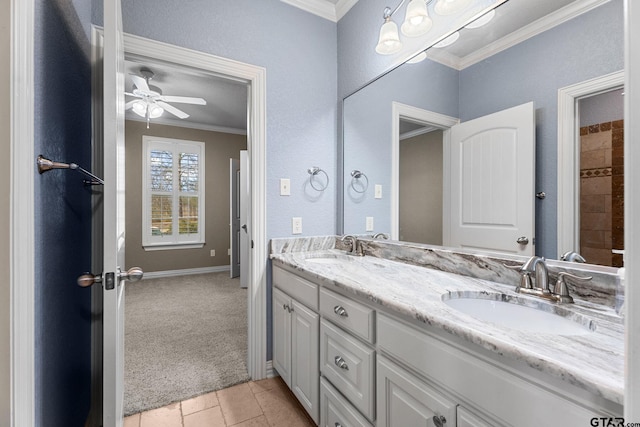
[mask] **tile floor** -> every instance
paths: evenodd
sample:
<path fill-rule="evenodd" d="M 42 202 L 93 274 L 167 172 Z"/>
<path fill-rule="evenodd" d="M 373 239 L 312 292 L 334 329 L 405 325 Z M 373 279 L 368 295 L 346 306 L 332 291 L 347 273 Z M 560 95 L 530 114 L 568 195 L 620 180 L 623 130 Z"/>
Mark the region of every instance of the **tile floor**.
<path fill-rule="evenodd" d="M 315 426 L 297 400 L 280 377 L 245 383 L 152 410 L 133 415 L 125 418 L 124 427 L 225 427 L 229 426 L 242 427 L 302 427 Z"/>

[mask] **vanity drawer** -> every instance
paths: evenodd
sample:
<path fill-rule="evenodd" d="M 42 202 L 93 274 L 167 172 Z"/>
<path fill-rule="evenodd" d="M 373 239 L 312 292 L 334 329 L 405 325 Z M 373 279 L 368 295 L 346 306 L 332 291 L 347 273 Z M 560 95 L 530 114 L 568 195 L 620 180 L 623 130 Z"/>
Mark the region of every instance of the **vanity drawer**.
<path fill-rule="evenodd" d="M 373 427 L 367 420 L 325 379 L 321 377 L 320 381 L 321 387 L 320 409 L 321 413 L 320 418 L 320 427 L 334 427 L 338 426 L 347 427 Z"/>
<path fill-rule="evenodd" d="M 287 294 L 315 311 L 318 311 L 318 285 L 313 283 L 279 267 L 274 266 L 272 274 L 273 285 L 285 292 Z"/>
<path fill-rule="evenodd" d="M 375 323 L 374 310 L 366 306 L 323 288 L 320 288 L 320 311 L 321 315 L 366 341 L 370 343 L 374 343 L 374 325 Z"/>
<path fill-rule="evenodd" d="M 320 348 L 320 371 L 344 396 L 370 420 L 374 419 L 375 415 L 374 404 L 375 399 L 374 392 L 375 383 L 374 379 L 375 359 L 375 351 L 344 331 L 333 325 L 325 319 L 322 318 L 320 332 L 321 337 Z"/>

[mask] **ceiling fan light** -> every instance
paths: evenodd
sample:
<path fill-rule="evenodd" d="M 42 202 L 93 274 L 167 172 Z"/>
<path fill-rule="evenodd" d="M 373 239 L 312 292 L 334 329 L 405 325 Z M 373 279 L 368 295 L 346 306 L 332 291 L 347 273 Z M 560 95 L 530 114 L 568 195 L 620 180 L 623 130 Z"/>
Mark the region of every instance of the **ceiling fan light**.
<path fill-rule="evenodd" d="M 378 43 L 375 49 L 378 54 L 387 55 L 397 53 L 402 47 L 402 43 L 400 42 L 397 25 L 389 18 L 387 18 L 381 28 Z"/>
<path fill-rule="evenodd" d="M 404 35 L 410 37 L 417 37 L 426 33 L 431 29 L 433 22 L 428 15 L 427 7 L 424 0 L 411 0 L 407 7 L 405 18 L 405 20 L 401 27 L 401 30 Z"/>
<path fill-rule="evenodd" d="M 149 118 L 157 118 L 161 116 L 163 114 L 164 110 L 163 108 L 155 104 L 151 104 L 148 106 L 149 110 Z"/>
<path fill-rule="evenodd" d="M 133 103 L 132 107 L 132 111 L 142 117 L 146 117 L 147 103 L 141 100 L 138 100 Z"/>
<path fill-rule="evenodd" d="M 467 8 L 470 4 L 472 0 L 438 0 L 434 8 L 435 12 L 440 15 L 449 15 L 457 13 Z"/>

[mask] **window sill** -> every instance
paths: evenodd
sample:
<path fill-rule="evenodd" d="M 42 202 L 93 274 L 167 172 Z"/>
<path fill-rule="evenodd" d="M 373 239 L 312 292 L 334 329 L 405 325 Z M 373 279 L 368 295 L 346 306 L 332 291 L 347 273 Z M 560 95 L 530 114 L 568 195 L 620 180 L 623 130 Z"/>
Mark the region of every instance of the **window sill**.
<path fill-rule="evenodd" d="M 144 251 L 154 251 L 169 250 L 192 249 L 198 249 L 204 247 L 204 242 L 200 243 L 191 243 L 185 244 L 181 243 L 175 244 L 153 244 L 143 245 Z"/>

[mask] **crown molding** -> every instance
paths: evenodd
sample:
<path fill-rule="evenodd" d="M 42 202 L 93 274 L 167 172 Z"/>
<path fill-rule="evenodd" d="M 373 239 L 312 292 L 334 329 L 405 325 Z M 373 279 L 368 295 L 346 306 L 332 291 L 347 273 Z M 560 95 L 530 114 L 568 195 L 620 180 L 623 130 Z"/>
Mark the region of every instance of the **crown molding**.
<path fill-rule="evenodd" d="M 193 129 L 223 133 L 243 135 L 247 135 L 247 130 L 245 129 L 227 127 L 182 121 L 177 119 L 153 119 L 150 123 L 150 125 L 163 125 L 176 127 Z M 142 118 L 127 117 L 126 120 L 146 123 L 146 119 Z"/>
<path fill-rule="evenodd" d="M 463 57 L 457 57 L 444 51 L 428 51 L 428 58 L 442 64 L 458 70 L 462 70 L 486 59 L 496 54 L 557 26 L 574 18 L 582 14 L 590 11 L 612 0 L 583 0 L 574 2 L 519 29 L 497 40 L 470 54 Z"/>
<path fill-rule="evenodd" d="M 333 22 L 337 22 L 356 4 L 358 0 L 338 0 L 336 4 L 334 4 L 327 0 L 280 0 L 283 2 L 316 15 Z"/>

